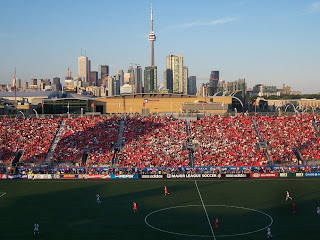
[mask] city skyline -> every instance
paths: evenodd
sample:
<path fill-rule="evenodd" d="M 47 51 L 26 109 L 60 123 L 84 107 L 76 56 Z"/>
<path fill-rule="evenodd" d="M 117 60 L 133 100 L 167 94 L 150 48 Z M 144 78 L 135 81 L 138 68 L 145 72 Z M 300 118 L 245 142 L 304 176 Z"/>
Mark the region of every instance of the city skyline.
<path fill-rule="evenodd" d="M 319 42 L 320 36 L 319 31 L 320 1 L 258 1 L 231 1 L 225 2 L 204 0 L 199 2 L 186 0 L 182 6 L 178 1 L 153 1 L 154 22 L 157 33 L 157 43 L 155 47 L 155 61 L 158 68 L 158 84 L 162 82 L 162 73 L 165 69 L 167 55 L 171 54 L 175 55 L 182 54 L 190 76 L 196 76 L 198 84 L 209 82 L 210 73 L 213 69 L 220 71 L 220 80 L 233 81 L 244 77 L 250 87 L 259 83 L 280 87 L 284 83 L 291 86 L 295 90 L 300 90 L 304 93 L 313 93 L 320 92 L 320 72 L 317 59 L 320 52 Z M 69 67 L 75 77 L 77 73 L 77 59 L 80 55 L 80 48 L 85 49 L 91 61 L 91 71 L 97 71 L 99 65 L 110 65 L 110 75 L 114 75 L 121 69 L 127 69 L 131 62 L 139 63 L 143 68 L 150 65 L 150 44 L 147 38 L 150 28 L 150 1 L 138 1 L 133 3 L 129 1 L 96 1 L 89 3 L 82 1 L 74 1 L 49 3 L 36 0 L 28 2 L 18 0 L 3 3 L 0 12 L 0 45 L 1 59 L 0 84 L 11 83 L 16 66 L 18 78 L 28 82 L 31 78 L 64 78 Z"/>

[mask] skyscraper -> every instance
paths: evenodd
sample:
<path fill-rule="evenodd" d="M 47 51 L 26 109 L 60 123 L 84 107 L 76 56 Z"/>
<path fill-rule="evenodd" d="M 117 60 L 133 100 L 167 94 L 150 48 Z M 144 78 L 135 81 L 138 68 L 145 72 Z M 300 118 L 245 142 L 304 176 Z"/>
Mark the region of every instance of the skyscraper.
<path fill-rule="evenodd" d="M 197 91 L 196 82 L 196 76 L 190 76 L 188 79 L 188 94 L 191 95 L 196 95 Z"/>
<path fill-rule="evenodd" d="M 135 83 L 135 92 L 138 93 L 142 93 L 142 71 L 141 66 L 137 65 L 134 73 Z"/>
<path fill-rule="evenodd" d="M 173 78 L 172 80 L 173 76 L 172 71 L 171 69 L 166 69 L 164 72 L 164 81 L 163 79 L 164 86 L 168 91 L 168 93 L 173 93 Z"/>
<path fill-rule="evenodd" d="M 91 71 L 90 74 L 91 85 L 98 86 L 98 72 L 96 71 Z"/>
<path fill-rule="evenodd" d="M 183 67 L 183 94 L 187 94 L 188 92 L 188 67 L 184 66 Z"/>
<path fill-rule="evenodd" d="M 84 56 L 80 56 L 79 58 L 78 56 L 78 76 L 81 77 L 83 82 L 87 82 L 88 80 L 88 57 Z"/>
<path fill-rule="evenodd" d="M 98 77 L 99 79 L 103 79 L 104 77 L 109 76 L 109 65 L 99 65 L 98 70 L 98 75 L 99 73 Z"/>
<path fill-rule="evenodd" d="M 210 77 L 209 88 L 209 96 L 213 96 L 216 92 L 217 93 L 219 78 L 219 71 L 211 71 Z"/>
<path fill-rule="evenodd" d="M 155 66 L 148 66 L 150 67 L 146 67 L 144 71 L 144 92 L 147 93 L 151 93 L 157 90 L 157 67 Z"/>
<path fill-rule="evenodd" d="M 172 71 L 167 71 L 167 81 L 171 81 L 172 78 L 172 92 L 174 93 L 178 93 L 182 94 L 183 93 L 187 94 L 188 93 L 184 92 L 187 87 L 185 87 L 185 84 L 187 84 L 187 77 L 185 80 L 185 76 L 184 71 L 188 70 L 184 70 L 183 63 L 183 55 L 179 54 L 181 55 L 169 55 L 167 56 L 166 65 L 166 69 L 167 69 Z"/>
<path fill-rule="evenodd" d="M 58 77 L 54 77 L 53 80 L 53 84 L 52 85 L 54 86 L 52 86 L 54 90 L 61 91 L 62 90 L 62 86 L 60 80 L 60 78 Z"/>

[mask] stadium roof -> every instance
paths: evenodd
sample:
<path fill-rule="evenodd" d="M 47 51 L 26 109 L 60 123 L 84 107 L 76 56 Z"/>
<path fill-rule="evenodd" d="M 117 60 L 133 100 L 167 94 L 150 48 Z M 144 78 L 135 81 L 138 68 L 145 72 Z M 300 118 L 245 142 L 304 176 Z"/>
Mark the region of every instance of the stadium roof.
<path fill-rule="evenodd" d="M 49 98 L 50 95 L 55 95 L 58 92 L 46 91 L 17 91 L 16 94 L 17 97 L 45 97 Z M 15 97 L 15 93 L 13 92 L 0 92 L 0 98 L 13 97 Z M 53 94 L 54 92 L 55 94 Z"/>

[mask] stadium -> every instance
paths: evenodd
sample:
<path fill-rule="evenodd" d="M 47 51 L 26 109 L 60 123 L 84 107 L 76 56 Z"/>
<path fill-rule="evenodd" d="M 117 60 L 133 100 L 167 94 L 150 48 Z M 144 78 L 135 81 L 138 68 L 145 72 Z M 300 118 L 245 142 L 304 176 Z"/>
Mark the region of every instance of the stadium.
<path fill-rule="evenodd" d="M 0 226 L 2 239 L 122 239 L 126 238 L 137 239 L 265 239 L 270 228 L 275 239 L 317 239 L 320 217 L 316 211 L 320 201 L 319 183 L 320 169 L 319 133 L 320 115 L 307 113 L 290 116 L 265 116 L 244 114 L 233 116 L 212 115 L 194 119 L 169 116 L 138 116 L 134 115 L 69 117 L 49 116 L 41 118 L 1 118 L 0 143 L 0 209 L 2 216 Z M 40 235 L 34 235 L 33 227 L 35 223 L 39 223 Z M 290 196 L 286 198 L 286 191 L 290 192 Z M 131 209 L 134 203 L 137 209 Z"/>

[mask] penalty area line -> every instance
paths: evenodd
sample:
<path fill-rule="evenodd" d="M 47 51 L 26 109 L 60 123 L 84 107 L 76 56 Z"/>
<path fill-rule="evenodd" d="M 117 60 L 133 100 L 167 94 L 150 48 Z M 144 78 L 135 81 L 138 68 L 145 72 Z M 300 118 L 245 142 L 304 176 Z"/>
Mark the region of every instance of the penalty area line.
<path fill-rule="evenodd" d="M 2 197 L 7 194 L 4 192 L 0 192 L 0 197 Z"/>
<path fill-rule="evenodd" d="M 209 225 L 212 233 L 213 239 L 216 240 L 216 238 L 212 227 L 211 222 L 209 218 L 208 214 L 203 201 L 201 194 L 196 181 L 195 182 L 195 183 L 198 193 L 200 197 L 200 199 L 202 203 L 202 205 L 204 209 Z"/>

